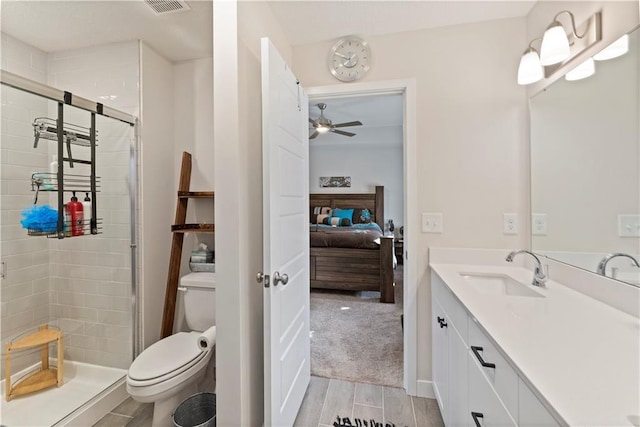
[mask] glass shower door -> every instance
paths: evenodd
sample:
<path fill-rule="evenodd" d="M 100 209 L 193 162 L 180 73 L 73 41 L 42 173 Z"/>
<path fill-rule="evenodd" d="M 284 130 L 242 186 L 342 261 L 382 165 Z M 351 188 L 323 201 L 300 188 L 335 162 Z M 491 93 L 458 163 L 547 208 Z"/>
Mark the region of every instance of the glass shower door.
<path fill-rule="evenodd" d="M 63 236 L 32 236 L 20 223 L 25 209 L 48 206 L 56 213 L 59 205 L 59 190 L 55 176 L 54 156 L 59 155 L 57 138 L 47 139 L 45 131 L 36 143 L 37 127 L 33 126 L 37 118 L 50 118 L 57 127 L 58 103 L 16 89 L 2 86 L 2 137 L 0 141 L 0 157 L 2 185 L 0 190 L 0 256 L 5 264 L 5 275 L 2 279 L 0 298 L 2 306 L 2 342 L 14 341 L 42 327 L 59 328 L 63 334 L 63 381 L 60 387 L 51 387 L 37 392 L 6 399 L 5 381 L 2 388 L 3 397 L 0 423 L 4 425 L 53 425 L 67 418 L 77 409 L 122 380 L 133 358 L 135 296 L 131 255 L 134 232 L 133 206 L 135 194 L 130 183 L 135 183 L 135 169 L 132 165 L 135 149 L 133 126 L 96 114 L 97 145 L 94 158 L 83 137 L 83 129 L 91 130 L 91 113 L 64 104 L 64 133 L 63 156 L 56 159 L 64 170 L 62 205 L 71 204 L 74 196 L 81 205 L 85 220 L 80 231 L 70 225 L 71 210 L 66 210 Z M 11 355 L 12 385 L 30 371 L 37 370 L 42 362 L 40 347 Z M 96 209 L 96 234 L 92 234 L 88 215 L 93 204 Z M 90 181 L 92 161 L 98 178 L 96 192 L 92 192 Z M 60 363 L 53 351 L 48 354 L 52 367 Z M 3 380 L 6 374 L 3 361 Z"/>

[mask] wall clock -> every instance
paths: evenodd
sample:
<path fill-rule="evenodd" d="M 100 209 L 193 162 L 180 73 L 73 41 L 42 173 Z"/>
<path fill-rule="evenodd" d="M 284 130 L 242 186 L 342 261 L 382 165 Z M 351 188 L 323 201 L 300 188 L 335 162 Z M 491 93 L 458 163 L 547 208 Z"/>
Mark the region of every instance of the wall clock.
<path fill-rule="evenodd" d="M 331 74 L 339 80 L 346 82 L 354 81 L 360 78 L 370 69 L 371 61 L 371 52 L 367 42 L 357 37 L 350 36 L 342 39 L 335 44 L 331 49 L 329 57 L 329 67 Z"/>

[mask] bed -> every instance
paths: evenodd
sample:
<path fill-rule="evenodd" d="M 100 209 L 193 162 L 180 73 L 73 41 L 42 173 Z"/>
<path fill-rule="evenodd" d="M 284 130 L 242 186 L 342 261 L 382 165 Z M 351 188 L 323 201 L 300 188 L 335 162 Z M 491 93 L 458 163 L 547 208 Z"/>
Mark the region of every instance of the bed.
<path fill-rule="evenodd" d="M 364 234 L 376 234 L 365 226 L 343 227 L 333 227 L 329 224 L 312 224 L 310 226 L 310 284 L 311 288 L 359 291 L 380 291 L 380 301 L 386 303 L 394 303 L 394 250 L 393 237 L 385 237 L 378 233 L 379 243 L 372 245 Z M 376 186 L 375 193 L 357 194 L 310 194 L 309 200 L 312 222 L 315 220 L 314 208 L 327 207 L 333 209 L 365 209 L 369 211 L 372 223 L 377 224 L 380 230 L 384 230 L 384 186 Z M 361 237 L 353 244 L 345 241 L 344 233 L 349 233 L 351 229 Z"/>

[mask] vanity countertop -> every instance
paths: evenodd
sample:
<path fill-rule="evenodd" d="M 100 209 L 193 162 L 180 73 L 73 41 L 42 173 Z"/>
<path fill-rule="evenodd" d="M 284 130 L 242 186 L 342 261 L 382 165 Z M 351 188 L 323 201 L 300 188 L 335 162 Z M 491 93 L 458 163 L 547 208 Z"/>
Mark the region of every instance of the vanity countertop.
<path fill-rule="evenodd" d="M 640 426 L 640 319 L 625 313 L 549 279 L 545 288 L 531 286 L 532 272 L 524 268 L 487 265 L 437 264 L 430 267 L 447 285 L 472 316 L 515 366 L 523 378 L 555 411 L 568 425 L 629 426 Z M 539 298 L 480 294 L 459 274 L 470 272 L 508 275 L 545 297 Z"/>

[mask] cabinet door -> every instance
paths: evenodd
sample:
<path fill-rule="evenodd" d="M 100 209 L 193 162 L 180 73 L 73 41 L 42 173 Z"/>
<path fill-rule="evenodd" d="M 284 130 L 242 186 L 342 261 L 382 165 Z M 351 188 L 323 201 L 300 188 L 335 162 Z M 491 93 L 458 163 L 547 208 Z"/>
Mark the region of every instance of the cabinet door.
<path fill-rule="evenodd" d="M 450 420 L 449 395 L 449 355 L 448 334 L 449 332 L 448 321 L 440 304 L 434 299 L 432 299 L 432 349 L 433 383 L 434 391 L 444 422 L 448 425 Z"/>
<path fill-rule="evenodd" d="M 547 410 L 523 381 L 519 378 L 519 425 L 523 427 L 555 427 L 560 425 Z"/>
<path fill-rule="evenodd" d="M 469 395 L 469 411 L 467 416 L 471 426 L 493 427 L 494 426 L 518 426 L 502 403 L 495 392 L 482 373 L 481 367 L 476 361 L 470 350 L 467 357 L 468 363 Z"/>
<path fill-rule="evenodd" d="M 450 426 L 472 426 L 473 422 L 470 418 L 469 414 L 468 373 L 468 348 L 462 338 L 454 328 L 449 331 L 449 364 L 450 422 Z"/>

